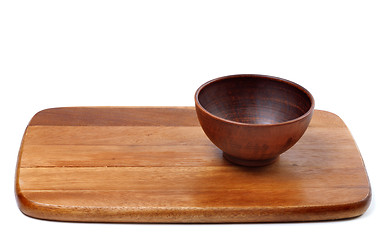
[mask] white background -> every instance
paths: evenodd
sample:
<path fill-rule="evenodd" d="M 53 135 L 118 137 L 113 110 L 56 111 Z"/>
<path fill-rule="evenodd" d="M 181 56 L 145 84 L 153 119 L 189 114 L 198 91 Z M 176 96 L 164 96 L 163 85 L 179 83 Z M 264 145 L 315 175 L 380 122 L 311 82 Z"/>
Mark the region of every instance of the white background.
<path fill-rule="evenodd" d="M 386 190 L 386 102 L 387 58 L 387 4 L 382 1 L 241 1 L 146 1 L 50 0 L 19 1 L 0 2 L 0 101 L 1 107 L 0 128 L 1 163 L 0 234 L 31 239 L 112 239 L 123 238 L 140 239 L 144 238 L 193 239 L 236 239 L 271 238 L 325 239 L 363 237 L 383 238 L 387 199 Z M 45 108 L 71 106 L 194 106 L 193 95 L 199 85 L 216 77 L 239 73 L 258 73 L 282 77 L 301 84 L 314 95 L 317 109 L 328 110 L 340 116 L 350 129 L 362 154 L 370 179 L 373 192 L 372 204 L 363 216 L 350 220 L 317 223 L 180 225 L 156 224 L 107 224 L 67 223 L 38 220 L 24 216 L 18 209 L 14 195 L 14 176 L 18 151 L 25 127 L 36 112 Z"/>

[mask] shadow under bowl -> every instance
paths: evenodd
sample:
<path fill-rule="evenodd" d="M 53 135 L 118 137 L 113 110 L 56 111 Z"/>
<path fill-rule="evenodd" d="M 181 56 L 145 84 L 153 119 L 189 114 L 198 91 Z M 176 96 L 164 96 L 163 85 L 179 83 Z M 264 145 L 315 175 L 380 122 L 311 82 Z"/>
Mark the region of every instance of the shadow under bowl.
<path fill-rule="evenodd" d="M 202 85 L 195 93 L 195 105 L 198 118 L 203 130 L 209 139 L 219 148 L 223 151 L 226 159 L 239 165 L 252 166 L 262 166 L 274 162 L 277 157 L 295 144 L 305 132 L 310 122 L 314 108 L 314 100 L 311 94 L 304 88 L 297 84 L 287 80 L 271 76 L 251 74 L 243 74 L 221 77 L 210 81 Z"/>

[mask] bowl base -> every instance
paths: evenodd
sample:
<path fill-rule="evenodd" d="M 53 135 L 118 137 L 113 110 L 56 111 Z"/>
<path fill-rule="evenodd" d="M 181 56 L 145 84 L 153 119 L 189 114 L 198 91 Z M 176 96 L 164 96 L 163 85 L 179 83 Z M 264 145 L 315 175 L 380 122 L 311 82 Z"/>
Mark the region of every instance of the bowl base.
<path fill-rule="evenodd" d="M 269 158 L 271 159 L 255 160 L 248 160 L 235 157 L 223 152 L 223 157 L 227 160 L 235 164 L 245 166 L 255 167 L 259 167 L 269 165 L 275 162 L 278 158 L 279 157 Z"/>

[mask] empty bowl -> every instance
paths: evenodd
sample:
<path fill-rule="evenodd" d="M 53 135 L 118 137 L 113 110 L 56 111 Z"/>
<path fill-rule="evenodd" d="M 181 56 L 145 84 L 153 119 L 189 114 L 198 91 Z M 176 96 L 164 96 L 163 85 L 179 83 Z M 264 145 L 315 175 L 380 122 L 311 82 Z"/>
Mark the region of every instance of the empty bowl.
<path fill-rule="evenodd" d="M 223 153 L 224 158 L 236 164 L 248 166 L 263 166 L 273 163 L 279 155 L 293 146 L 302 136 L 306 130 L 311 120 L 314 108 L 314 100 L 311 94 L 302 86 L 287 80 L 270 76 L 250 74 L 244 74 L 221 77 L 210 81 L 199 87 L 195 94 L 195 105 L 198 118 L 203 130 L 207 136 Z"/>

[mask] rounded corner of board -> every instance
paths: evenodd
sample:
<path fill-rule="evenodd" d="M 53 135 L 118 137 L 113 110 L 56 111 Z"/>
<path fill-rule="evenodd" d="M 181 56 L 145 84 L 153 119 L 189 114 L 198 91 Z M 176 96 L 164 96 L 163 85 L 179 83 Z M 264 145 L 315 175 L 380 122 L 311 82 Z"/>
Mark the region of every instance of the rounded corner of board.
<path fill-rule="evenodd" d="M 16 192 L 16 199 L 18 207 L 21 213 L 28 217 L 35 218 L 33 219 L 48 220 L 57 220 L 53 217 L 51 212 L 52 210 L 48 204 L 46 207 L 44 203 L 42 203 L 36 202 L 30 199 L 24 194 L 20 191 Z"/>
<path fill-rule="evenodd" d="M 371 203 L 372 199 L 372 192 L 371 187 L 368 187 L 367 191 L 364 197 L 357 202 L 359 214 L 357 215 L 359 216 L 365 213 L 368 209 Z"/>
<path fill-rule="evenodd" d="M 336 114 L 325 110 L 314 110 L 313 116 L 312 119 L 312 125 L 318 126 L 331 127 L 346 127 L 346 125 L 342 118 Z"/>
<path fill-rule="evenodd" d="M 25 215 L 31 217 L 37 218 L 39 216 L 36 216 L 35 211 L 37 208 L 36 204 L 32 201 L 27 198 L 19 189 L 16 189 L 15 196 L 16 194 L 16 199 L 19 210 Z"/>
<path fill-rule="evenodd" d="M 338 115 L 332 112 L 326 110 L 322 110 L 318 109 L 320 110 L 315 110 L 314 113 L 317 113 L 329 116 L 333 118 L 336 118 L 342 120 Z"/>
<path fill-rule="evenodd" d="M 59 113 L 65 109 L 68 109 L 72 107 L 54 107 L 52 108 L 48 108 L 41 110 L 34 114 L 30 121 L 29 120 L 28 126 L 40 125 L 47 120 L 47 117 L 53 114 L 55 114 L 54 115 Z"/>
<path fill-rule="evenodd" d="M 368 209 L 370 205 L 372 197 L 371 191 L 370 187 L 367 192 L 362 196 L 350 203 L 346 204 L 343 206 L 339 206 L 339 208 L 341 207 L 343 212 L 341 217 L 334 218 L 333 220 L 343 219 L 347 219 L 356 218 L 362 216 Z M 339 209 L 335 209 L 335 211 L 340 212 Z"/>

